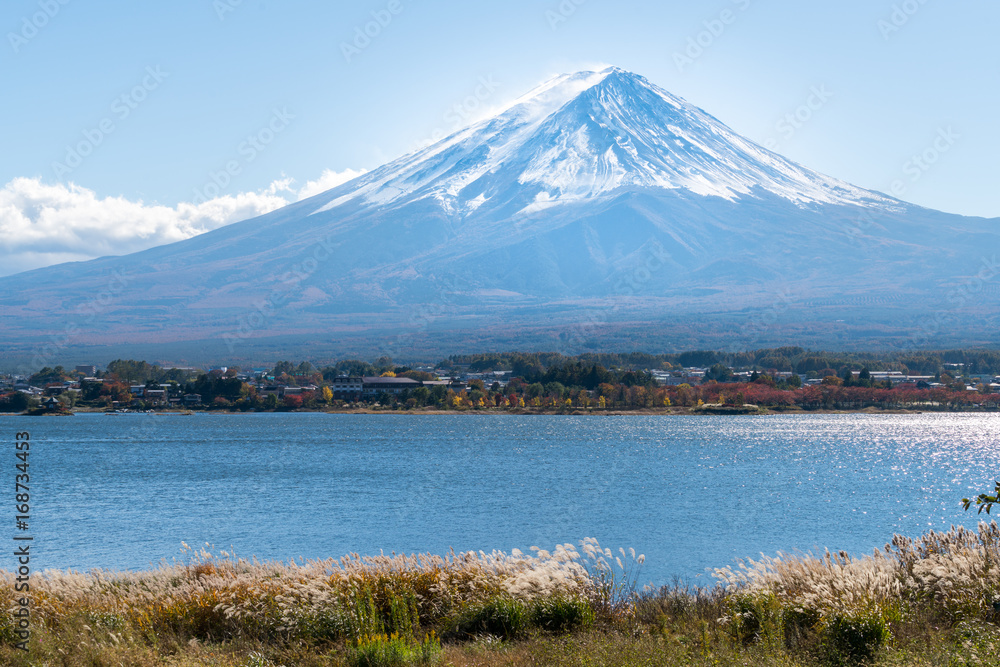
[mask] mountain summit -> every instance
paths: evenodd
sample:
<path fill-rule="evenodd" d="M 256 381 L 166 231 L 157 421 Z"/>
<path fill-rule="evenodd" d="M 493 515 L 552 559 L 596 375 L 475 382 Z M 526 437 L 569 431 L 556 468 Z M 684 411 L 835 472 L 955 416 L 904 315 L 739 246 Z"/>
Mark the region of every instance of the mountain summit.
<path fill-rule="evenodd" d="M 71 320 L 73 345 L 197 342 L 197 350 L 221 359 L 298 336 L 326 354 L 459 350 L 495 346 L 564 350 L 688 347 L 749 347 L 787 342 L 832 346 L 886 344 L 914 346 L 926 322 L 943 313 L 933 331 L 918 344 L 948 343 L 945 334 L 977 343 L 998 319 L 997 287 L 980 285 L 975 298 L 946 298 L 963 292 L 991 260 L 981 249 L 1000 247 L 999 222 L 934 212 L 813 172 L 740 136 L 714 117 L 632 73 L 611 68 L 556 77 L 519 99 L 501 113 L 324 193 L 263 216 L 177 243 L 130 255 L 42 269 L 0 280 L 0 335 L 25 352 Z"/>
<path fill-rule="evenodd" d="M 557 77 L 530 92 L 496 117 L 474 125 L 433 146 L 390 163 L 353 183 L 350 194 L 334 199 L 322 211 L 358 197 L 376 205 L 395 204 L 430 196 L 447 210 L 462 214 L 479 210 L 508 209 L 512 201 L 526 203 L 518 213 L 528 213 L 560 203 L 612 194 L 624 188 L 683 189 L 702 195 L 735 199 L 762 190 L 796 202 L 892 206 L 892 200 L 805 169 L 739 136 L 712 116 L 655 86 L 642 77 L 614 67 L 598 72 L 583 72 Z"/>

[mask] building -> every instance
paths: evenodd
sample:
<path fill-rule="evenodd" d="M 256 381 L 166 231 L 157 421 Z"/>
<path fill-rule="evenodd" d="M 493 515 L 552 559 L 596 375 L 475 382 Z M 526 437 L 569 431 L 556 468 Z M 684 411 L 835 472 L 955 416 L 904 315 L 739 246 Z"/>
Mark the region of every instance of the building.
<path fill-rule="evenodd" d="M 92 377 L 96 375 L 97 370 L 96 366 L 92 365 L 77 365 L 74 372 L 82 374 L 86 377 Z"/>
<path fill-rule="evenodd" d="M 155 405 L 167 405 L 167 392 L 163 389 L 145 389 L 143 397 L 146 402 Z"/>
<path fill-rule="evenodd" d="M 692 376 L 685 373 L 654 374 L 654 378 L 661 386 L 678 386 L 685 384 L 692 386 L 699 384 L 702 378 L 697 376 Z"/>
<path fill-rule="evenodd" d="M 359 400 L 363 392 L 364 378 L 360 377 L 340 376 L 335 378 L 330 382 L 329 387 L 335 400 Z"/>
<path fill-rule="evenodd" d="M 373 397 L 380 393 L 384 393 L 392 395 L 398 395 L 405 391 L 414 389 L 423 385 L 420 381 L 409 378 L 401 377 L 365 377 L 363 380 L 363 386 L 362 395 L 368 397 Z"/>
<path fill-rule="evenodd" d="M 463 381 L 455 379 L 443 379 L 445 380 L 426 381 L 422 382 L 421 385 L 432 389 L 438 386 L 444 387 L 447 390 L 453 391 L 457 394 L 468 389 L 468 385 Z"/>

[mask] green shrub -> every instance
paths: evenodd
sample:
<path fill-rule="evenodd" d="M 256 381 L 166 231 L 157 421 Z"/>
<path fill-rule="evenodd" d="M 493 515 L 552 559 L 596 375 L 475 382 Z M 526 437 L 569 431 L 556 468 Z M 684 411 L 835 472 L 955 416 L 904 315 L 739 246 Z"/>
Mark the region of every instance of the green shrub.
<path fill-rule="evenodd" d="M 126 626 L 126 620 L 120 615 L 107 612 L 103 612 L 94 611 L 85 614 L 85 618 L 90 625 L 113 631 L 119 631 Z"/>
<path fill-rule="evenodd" d="M 505 639 L 524 637 L 531 621 L 528 607 L 521 601 L 507 597 L 497 597 L 484 603 L 469 607 L 462 611 L 452 624 L 452 631 L 460 637 L 465 638 L 481 635 L 489 635 Z"/>
<path fill-rule="evenodd" d="M 736 639 L 745 644 L 752 643 L 774 635 L 778 622 L 780 611 L 780 606 L 772 595 L 758 595 L 738 594 L 730 597 L 727 602 L 729 626 L 730 630 Z"/>
<path fill-rule="evenodd" d="M 857 665 L 872 661 L 880 649 L 890 641 L 892 636 L 885 619 L 878 612 L 867 612 L 853 615 L 843 614 L 832 615 L 823 621 L 822 638 L 826 656 L 830 663 L 837 665 Z"/>
<path fill-rule="evenodd" d="M 290 626 L 295 634 L 301 637 L 323 641 L 332 641 L 360 636 L 356 627 L 356 616 L 337 609 L 330 609 L 322 611 L 296 615 Z"/>
<path fill-rule="evenodd" d="M 366 588 L 354 594 L 349 603 L 351 614 L 351 626 L 350 633 L 353 638 L 381 635 L 384 630 L 381 616 L 372 593 L 370 589 Z"/>
<path fill-rule="evenodd" d="M 347 660 L 350 667 L 405 667 L 411 665 L 435 665 L 440 659 L 441 648 L 439 640 L 432 634 L 419 643 L 407 638 L 402 638 L 397 635 L 386 635 L 382 634 L 364 638 L 348 651 Z"/>
<path fill-rule="evenodd" d="M 16 625 L 10 612 L 0 613 L 0 644 L 14 645 L 21 641 L 17 633 Z"/>
<path fill-rule="evenodd" d="M 553 598 L 535 602 L 532 606 L 530 616 L 531 624 L 547 632 L 562 634 L 589 627 L 593 625 L 595 618 L 594 610 L 587 601 L 581 599 L 567 598 Z"/>
<path fill-rule="evenodd" d="M 367 586 L 350 595 L 343 603 L 346 607 L 346 614 L 344 619 L 333 613 L 325 615 L 328 623 L 318 623 L 315 627 L 329 629 L 332 638 L 345 635 L 348 639 L 358 639 L 363 637 L 383 635 L 413 636 L 419 625 L 419 616 L 417 599 L 412 591 L 405 590 L 400 594 L 385 589 L 379 590 Z M 342 627 L 345 619 L 347 627 Z"/>
<path fill-rule="evenodd" d="M 1000 651 L 1000 630 L 993 624 L 980 621 L 962 621 L 953 629 L 955 646 L 948 663 L 949 667 L 977 667 L 996 664 L 996 657 Z"/>
<path fill-rule="evenodd" d="M 790 650 L 803 650 L 811 648 L 816 644 L 821 627 L 821 615 L 814 609 L 792 608 L 783 610 L 781 624 L 785 646 Z"/>
<path fill-rule="evenodd" d="M 388 608 L 383 614 L 385 618 L 383 624 L 387 633 L 403 636 L 414 636 L 415 631 L 419 625 L 419 616 L 417 600 L 413 592 L 405 591 L 402 595 L 390 594 L 388 604 Z"/>

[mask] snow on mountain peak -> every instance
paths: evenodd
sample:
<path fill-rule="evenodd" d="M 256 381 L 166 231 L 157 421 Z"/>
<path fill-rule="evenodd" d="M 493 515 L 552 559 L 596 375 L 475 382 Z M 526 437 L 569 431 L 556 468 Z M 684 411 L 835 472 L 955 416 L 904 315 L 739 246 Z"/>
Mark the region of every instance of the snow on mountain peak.
<path fill-rule="evenodd" d="M 514 206 L 517 213 L 529 214 L 561 204 L 614 194 L 625 188 L 680 190 L 732 200 L 768 192 L 803 206 L 813 204 L 844 204 L 896 208 L 897 201 L 806 169 L 746 139 L 704 111 L 648 82 L 644 77 L 611 66 L 599 72 L 588 71 L 560 75 L 533 89 L 495 116 L 465 128 L 431 146 L 398 159 L 330 193 L 332 199 L 316 212 L 329 210 L 360 197 L 367 204 L 382 207 L 431 198 L 448 213 L 461 216 L 488 209 Z"/>

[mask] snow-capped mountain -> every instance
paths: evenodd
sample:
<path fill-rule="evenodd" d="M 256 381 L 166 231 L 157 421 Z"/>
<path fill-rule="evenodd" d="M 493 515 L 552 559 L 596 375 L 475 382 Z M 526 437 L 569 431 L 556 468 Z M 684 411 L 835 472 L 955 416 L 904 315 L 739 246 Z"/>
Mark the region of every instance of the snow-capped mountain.
<path fill-rule="evenodd" d="M 180 242 L 127 256 L 53 267 L 0 280 L 0 335 L 27 350 L 47 334 L 73 326 L 72 344 L 215 341 L 220 359 L 272 337 L 301 335 L 333 354 L 347 349 L 372 353 L 397 348 L 475 349 L 484 345 L 559 349 L 750 346 L 782 342 L 859 347 L 887 340 L 910 346 L 927 321 L 937 319 L 935 332 L 918 340 L 932 346 L 943 335 L 995 336 L 1000 291 L 988 280 L 964 299 L 970 280 L 997 262 L 983 254 L 1000 247 L 1000 223 L 934 212 L 816 173 L 741 137 L 714 117 L 633 74 L 612 68 L 560 76 L 533 90 L 498 114 L 327 192 L 266 215 Z"/>
<path fill-rule="evenodd" d="M 520 99 L 499 115 L 470 127 L 437 144 L 393 162 L 353 183 L 350 191 L 320 208 L 325 212 L 357 197 L 372 205 L 384 206 L 424 198 L 435 199 L 445 210 L 460 214 L 509 206 L 511 197 L 527 204 L 517 213 L 530 213 L 563 203 L 613 194 L 623 188 L 685 189 L 697 194 L 734 200 L 760 189 L 796 203 L 846 204 L 868 206 L 893 206 L 893 200 L 803 168 L 739 136 L 711 115 L 636 76 L 615 67 L 598 72 L 583 72 L 554 78 Z"/>

